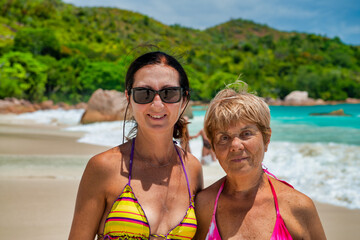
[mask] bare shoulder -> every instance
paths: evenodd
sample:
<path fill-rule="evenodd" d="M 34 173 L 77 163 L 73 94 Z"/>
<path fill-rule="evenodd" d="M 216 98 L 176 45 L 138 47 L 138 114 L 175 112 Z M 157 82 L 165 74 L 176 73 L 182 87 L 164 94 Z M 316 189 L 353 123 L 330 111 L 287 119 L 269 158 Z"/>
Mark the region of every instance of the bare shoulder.
<path fill-rule="evenodd" d="M 127 153 L 128 148 L 125 144 L 115 147 L 103 152 L 96 155 L 91 158 L 88 162 L 82 178 L 89 179 L 93 179 L 98 184 L 105 183 L 106 180 L 119 175 L 119 169 L 124 160 L 123 156 Z"/>
<path fill-rule="evenodd" d="M 216 182 L 206 188 L 196 195 L 195 203 L 196 207 L 200 209 L 205 208 L 207 209 L 210 206 L 214 205 L 216 196 L 220 188 L 220 187 L 224 180 L 224 178 L 221 178 Z M 212 212 L 212 207 L 210 207 L 211 209 Z"/>
<path fill-rule="evenodd" d="M 276 184 L 275 186 L 278 190 L 276 191 L 278 196 L 279 204 L 280 204 L 284 203 L 294 215 L 306 217 L 307 215 L 311 215 L 312 212 L 316 211 L 316 209 L 312 199 L 303 193 L 282 183 L 279 181 L 275 180 Z M 274 180 L 271 181 L 274 182 Z"/>
<path fill-rule="evenodd" d="M 195 209 L 198 223 L 198 227 L 195 239 L 205 239 L 207 233 L 209 228 L 214 208 L 214 207 L 216 196 L 221 185 L 224 180 L 222 178 L 202 191 L 196 195 L 195 202 Z"/>
<path fill-rule="evenodd" d="M 188 152 L 186 154 L 186 161 L 190 168 L 195 171 L 198 172 L 202 172 L 202 166 L 200 162 L 195 156 Z"/>
<path fill-rule="evenodd" d="M 121 147 L 122 146 L 117 146 L 94 156 L 90 159 L 87 165 L 87 167 L 96 171 L 105 172 L 105 173 L 114 169 L 114 165 L 113 164 L 123 157 L 120 149 Z"/>
<path fill-rule="evenodd" d="M 277 195 L 279 203 L 279 207 L 283 218 L 289 228 L 291 233 L 299 238 L 312 239 L 326 239 L 325 233 L 322 226 L 317 210 L 314 203 L 312 199 L 303 193 L 284 184 L 276 180 L 275 183 L 275 188 Z"/>
<path fill-rule="evenodd" d="M 185 160 L 186 168 L 188 173 L 195 183 L 196 187 L 196 191 L 195 192 L 197 193 L 203 189 L 203 173 L 201 164 L 199 160 L 194 156 L 191 153 L 187 152 L 184 158 Z"/>
<path fill-rule="evenodd" d="M 279 207 L 283 209 L 288 214 L 293 216 L 301 225 L 306 226 L 310 224 L 315 219 L 319 219 L 318 214 L 314 203 L 312 199 L 303 193 L 280 182 L 276 180 L 276 191 L 279 203 Z"/>
<path fill-rule="evenodd" d="M 114 185 L 120 181 L 113 181 L 116 176 L 119 177 L 117 165 L 121 164 L 123 146 L 119 146 L 108 150 L 102 153 L 96 155 L 90 159 L 86 167 L 80 182 L 77 197 L 74 216 L 69 239 L 93 239 L 99 227 L 99 223 L 102 218 L 107 205 L 109 201 L 113 201 L 113 199 L 109 200 L 109 196 L 115 195 L 118 191 L 118 187 Z"/>

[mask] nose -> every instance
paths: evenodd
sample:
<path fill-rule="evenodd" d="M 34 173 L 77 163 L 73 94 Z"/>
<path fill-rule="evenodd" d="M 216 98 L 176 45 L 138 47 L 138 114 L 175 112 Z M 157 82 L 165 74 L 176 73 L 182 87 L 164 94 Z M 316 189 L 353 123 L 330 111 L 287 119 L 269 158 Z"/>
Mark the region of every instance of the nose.
<path fill-rule="evenodd" d="M 230 150 L 234 152 L 236 151 L 240 151 L 244 149 L 244 146 L 242 140 L 238 137 L 234 137 L 231 143 L 231 148 Z"/>
<path fill-rule="evenodd" d="M 152 102 L 152 105 L 155 107 L 162 107 L 163 105 L 163 103 L 159 95 L 160 94 L 156 94 Z"/>

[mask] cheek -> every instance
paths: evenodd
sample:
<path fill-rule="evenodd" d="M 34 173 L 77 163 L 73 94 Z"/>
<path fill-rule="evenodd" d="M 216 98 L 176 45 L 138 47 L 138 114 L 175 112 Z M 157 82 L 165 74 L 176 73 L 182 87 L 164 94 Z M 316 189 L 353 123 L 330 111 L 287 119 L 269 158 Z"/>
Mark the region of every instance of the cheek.
<path fill-rule="evenodd" d="M 170 106 L 168 106 L 168 110 L 173 113 L 177 113 L 175 114 L 177 118 L 179 117 L 182 112 L 183 108 L 182 110 L 182 105 L 181 103 L 178 103 L 174 104 Z"/>
<path fill-rule="evenodd" d="M 134 118 L 136 119 L 139 114 L 144 111 L 143 109 L 145 105 L 144 105 L 133 103 L 133 101 L 131 101 L 129 107 L 130 113 L 131 111 L 132 116 L 136 117 Z"/>
<path fill-rule="evenodd" d="M 228 151 L 228 147 L 225 145 L 216 145 L 215 143 L 214 148 L 215 155 L 216 155 L 218 159 L 222 159 L 227 156 Z"/>
<path fill-rule="evenodd" d="M 260 143 L 261 144 L 254 144 L 251 146 L 251 150 L 250 150 L 252 153 L 253 154 L 262 161 L 264 156 L 265 148 L 265 146 L 264 145 Z"/>

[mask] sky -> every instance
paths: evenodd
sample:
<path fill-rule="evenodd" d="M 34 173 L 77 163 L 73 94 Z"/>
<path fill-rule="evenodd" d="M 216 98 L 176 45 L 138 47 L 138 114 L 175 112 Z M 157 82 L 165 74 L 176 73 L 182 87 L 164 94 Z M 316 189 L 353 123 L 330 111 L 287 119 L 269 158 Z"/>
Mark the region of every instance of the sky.
<path fill-rule="evenodd" d="M 95 6 L 114 7 L 129 10 L 143 14 L 153 18 L 167 25 L 176 24 L 197 29 L 205 29 L 223 23 L 232 19 L 240 18 L 253 21 L 256 23 L 264 24 L 281 31 L 292 31 L 317 34 L 331 38 L 338 36 L 344 43 L 352 45 L 360 45 L 360 0 L 180 0 L 173 1 L 171 0 L 62 0 L 77 6 Z"/>

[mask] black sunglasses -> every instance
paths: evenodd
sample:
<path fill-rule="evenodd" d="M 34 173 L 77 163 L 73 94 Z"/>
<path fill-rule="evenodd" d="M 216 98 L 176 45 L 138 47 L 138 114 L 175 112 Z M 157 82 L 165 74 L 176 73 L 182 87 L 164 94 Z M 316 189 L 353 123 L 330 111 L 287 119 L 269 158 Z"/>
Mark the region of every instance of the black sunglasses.
<path fill-rule="evenodd" d="M 156 95 L 157 94 L 160 96 L 161 100 L 165 103 L 176 103 L 180 101 L 183 94 L 183 91 L 181 87 L 168 87 L 157 91 L 149 88 L 137 87 L 138 88 L 133 88 L 131 89 L 131 93 L 133 96 L 133 101 L 139 104 L 144 104 L 151 103 Z"/>

